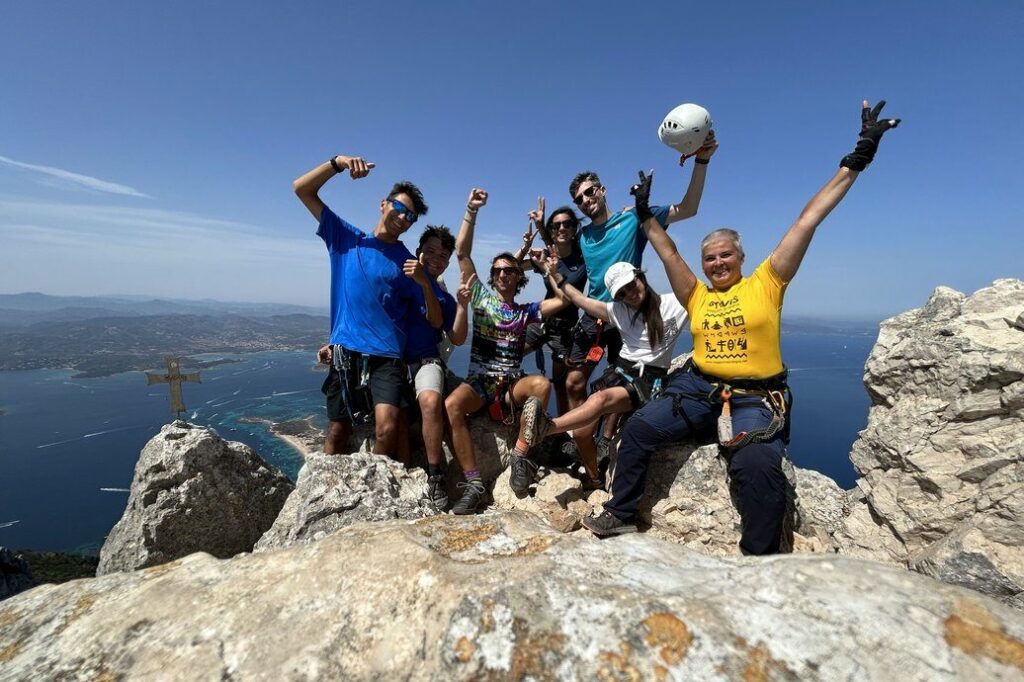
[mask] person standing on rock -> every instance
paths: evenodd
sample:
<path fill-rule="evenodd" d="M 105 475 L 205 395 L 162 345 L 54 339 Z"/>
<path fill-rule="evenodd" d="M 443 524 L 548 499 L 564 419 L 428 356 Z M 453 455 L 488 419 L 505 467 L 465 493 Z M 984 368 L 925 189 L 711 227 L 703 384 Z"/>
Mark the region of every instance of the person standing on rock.
<path fill-rule="evenodd" d="M 357 396 L 369 388 L 376 428 L 373 452 L 408 462 L 408 448 L 399 446 L 399 413 L 405 405 L 407 368 L 403 360 L 407 337 L 407 319 L 423 297 L 421 287 L 405 274 L 406 262 L 416 260 L 399 238 L 428 210 L 421 191 L 412 182 L 397 182 L 379 205 L 380 217 L 371 235 L 338 217 L 319 197 L 318 192 L 329 179 L 347 170 L 353 180 L 366 177 L 376 165 L 356 156 L 334 156 L 294 181 L 293 188 L 299 199 L 319 223 L 318 235 L 326 244 L 331 264 L 331 328 L 329 356 L 331 368 L 323 386 L 329 421 L 324 451 L 329 455 L 346 452 L 354 419 L 361 406 L 356 404 Z"/>
<path fill-rule="evenodd" d="M 588 297 L 611 304 L 612 298 L 604 283 L 606 272 L 614 263 L 627 262 L 640 269 L 647 238 L 633 209 L 612 212 L 609 208 L 605 188 L 595 171 L 584 171 L 577 174 L 570 183 L 569 191 L 574 203 L 589 220 L 579 231 L 579 245 L 586 264 L 589 284 Z M 618 357 L 622 343 L 619 330 L 606 328 L 595 317 L 585 314 L 580 318 L 573 344 L 584 349 L 586 360 L 581 366 L 571 368 L 565 381 L 570 399 L 580 405 L 586 398 L 586 384 L 607 348 L 607 361 L 612 364 Z M 695 153 L 695 164 L 686 193 L 678 204 L 652 207 L 652 213 L 663 227 L 697 215 L 703 191 L 709 163 L 718 146 L 713 130 L 708 135 L 704 146 Z M 583 460 L 596 456 L 597 448 L 593 429 L 573 438 Z M 606 418 L 605 436 L 610 439 L 616 421 L 615 417 Z M 688 157 L 682 155 L 679 162 L 682 167 Z"/>
<path fill-rule="evenodd" d="M 847 194 L 859 175 L 872 161 L 884 132 L 897 126 L 900 119 L 878 119 L 884 100 L 872 109 L 863 102 L 861 132 L 854 151 L 841 159 L 839 170 L 809 202 L 773 252 L 746 278 L 741 271 L 745 256 L 739 234 L 731 229 L 714 230 L 701 243 L 702 269 L 711 285 L 701 284 L 676 249 L 648 204 L 652 177 L 640 173 L 640 181 L 634 188 L 637 215 L 666 268 L 674 293 L 689 313 L 695 352 L 685 368 L 670 379 L 665 396 L 638 410 L 623 428 L 611 489 L 612 495 L 600 516 L 583 519 L 583 524 L 600 537 L 634 531 L 636 518 L 652 453 L 665 445 L 713 431 L 717 422 L 719 445 L 727 461 L 731 487 L 735 493 L 742 522 L 740 551 L 751 556 L 778 553 L 786 508 L 786 483 L 782 465 L 788 439 L 788 408 L 791 403 L 780 346 L 781 312 L 785 290 L 797 272 L 818 226 Z"/>
<path fill-rule="evenodd" d="M 547 299 L 541 302 L 517 303 L 515 297 L 527 283 L 521 264 L 513 253 L 499 253 L 491 262 L 489 284 L 494 293 L 479 282 L 471 254 L 477 212 L 487 203 L 487 191 L 474 188 L 470 193 L 456 243 L 456 253 L 462 277 L 472 294 L 473 332 L 469 370 L 466 380 L 448 396 L 445 406 L 451 424 L 454 453 L 466 478 L 462 496 L 451 509 L 454 514 L 476 514 L 486 503 L 486 488 L 480 477 L 468 423 L 469 416 L 487 407 L 493 419 L 515 423 L 514 416 L 517 409 L 531 396 L 538 398 L 546 407 L 552 385 L 543 375 L 523 376 L 521 368 L 527 327 L 564 308 L 566 304 L 562 299 Z M 518 447 L 511 459 L 510 485 L 517 494 L 525 495 L 534 478 L 536 467 Z"/>
<path fill-rule="evenodd" d="M 406 274 L 414 279 L 422 290 L 422 307 L 409 320 L 405 359 L 408 364 L 420 413 L 424 449 L 427 459 L 429 496 L 438 511 L 447 511 L 448 501 L 443 471 L 444 399 L 461 381 L 446 366 L 454 347 L 465 342 L 468 332 L 467 312 L 448 292 L 441 277 L 448 266 L 455 247 L 455 239 L 446 226 L 427 226 L 420 237 L 415 260 L 406 262 Z"/>

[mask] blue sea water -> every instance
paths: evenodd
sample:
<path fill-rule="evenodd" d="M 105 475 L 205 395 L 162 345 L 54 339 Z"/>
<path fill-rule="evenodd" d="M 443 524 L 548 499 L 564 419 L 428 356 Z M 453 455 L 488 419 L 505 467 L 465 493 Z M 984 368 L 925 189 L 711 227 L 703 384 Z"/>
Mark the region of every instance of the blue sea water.
<path fill-rule="evenodd" d="M 95 553 L 123 510 L 140 449 L 171 419 L 167 385 L 148 386 L 143 372 L 130 372 L 102 378 L 72 380 L 69 370 L 0 371 L 0 442 L 0 546 Z M 300 456 L 268 431 L 266 424 L 241 421 L 248 416 L 279 422 L 313 414 L 325 426 L 320 389 L 325 374 L 317 370 L 312 353 L 271 352 L 228 356 L 239 361 L 202 369 L 202 384 L 184 384 L 188 420 L 215 428 L 225 438 L 245 442 L 293 478 L 301 465 Z M 875 339 L 865 336 L 825 336 L 800 334 L 783 336 L 783 353 L 791 369 L 791 385 L 796 396 L 790 453 L 797 466 L 823 472 L 848 489 L 856 478 L 848 457 L 850 446 L 866 423 L 869 401 L 861 382 L 862 367 Z M 459 348 L 451 363 L 457 373 L 466 371 L 468 349 Z M 524 365 L 532 370 L 531 358 Z"/>

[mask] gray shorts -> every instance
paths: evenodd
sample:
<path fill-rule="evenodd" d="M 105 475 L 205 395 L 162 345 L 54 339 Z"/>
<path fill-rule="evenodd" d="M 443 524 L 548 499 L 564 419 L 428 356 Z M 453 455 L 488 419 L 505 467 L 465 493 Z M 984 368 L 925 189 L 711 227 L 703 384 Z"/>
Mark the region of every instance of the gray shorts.
<path fill-rule="evenodd" d="M 417 398 L 424 391 L 433 391 L 444 397 L 449 394 L 462 383 L 462 379 L 458 377 L 440 361 L 426 361 L 417 363 L 411 363 L 410 368 L 413 375 L 415 394 Z"/>

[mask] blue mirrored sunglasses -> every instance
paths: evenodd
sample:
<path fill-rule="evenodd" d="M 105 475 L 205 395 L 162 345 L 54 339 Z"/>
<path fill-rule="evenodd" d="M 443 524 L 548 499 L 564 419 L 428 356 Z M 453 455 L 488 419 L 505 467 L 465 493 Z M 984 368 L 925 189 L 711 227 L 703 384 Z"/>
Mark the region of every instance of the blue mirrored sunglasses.
<path fill-rule="evenodd" d="M 402 202 L 392 199 L 391 202 L 392 208 L 400 214 L 410 225 L 415 223 L 418 219 L 418 214 L 414 211 L 405 206 Z"/>

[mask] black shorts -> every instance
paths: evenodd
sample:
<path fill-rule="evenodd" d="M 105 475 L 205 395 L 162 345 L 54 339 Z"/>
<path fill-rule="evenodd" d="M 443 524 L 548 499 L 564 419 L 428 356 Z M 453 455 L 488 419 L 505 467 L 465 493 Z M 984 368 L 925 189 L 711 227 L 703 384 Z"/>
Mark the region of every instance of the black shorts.
<path fill-rule="evenodd" d="M 632 409 L 636 410 L 661 395 L 668 373 L 667 369 L 647 366 L 640 375 L 634 367 L 632 362 L 620 359 L 614 363 L 610 363 L 601 376 L 591 384 L 591 394 L 605 389 L 620 386 L 626 389 L 631 401 Z"/>
<path fill-rule="evenodd" d="M 409 392 L 407 378 L 408 369 L 401 360 L 358 353 L 334 346 L 333 351 L 334 355 L 342 354 L 347 360 L 347 381 L 343 381 L 342 373 L 338 368 L 342 361 L 333 362 L 321 389 L 324 394 L 328 419 L 333 421 L 349 419 L 359 421 L 370 416 L 366 413 L 379 404 L 403 407 L 408 405 Z M 364 368 L 367 381 L 363 382 Z"/>
<path fill-rule="evenodd" d="M 546 345 L 550 349 L 553 362 L 577 366 L 582 363 L 586 356 L 586 351 L 574 354 L 573 337 L 574 323 L 556 318 L 553 318 L 543 323 L 535 323 L 527 326 L 526 343 L 527 348 L 535 350 L 542 345 Z"/>
<path fill-rule="evenodd" d="M 597 320 L 589 315 L 583 314 L 573 330 L 572 344 L 568 357 L 570 366 L 578 367 L 583 365 L 589 352 L 597 339 Z M 618 360 L 622 345 L 621 335 L 618 329 L 609 327 L 606 322 L 601 332 L 600 346 L 606 350 L 605 358 L 610 364 Z"/>

